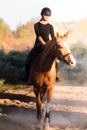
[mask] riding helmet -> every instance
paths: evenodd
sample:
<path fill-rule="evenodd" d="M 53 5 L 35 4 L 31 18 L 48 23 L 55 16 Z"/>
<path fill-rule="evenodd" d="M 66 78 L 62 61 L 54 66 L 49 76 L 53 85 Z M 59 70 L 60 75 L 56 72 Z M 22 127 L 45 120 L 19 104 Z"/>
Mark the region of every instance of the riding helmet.
<path fill-rule="evenodd" d="M 47 16 L 51 16 L 51 11 L 48 7 L 44 7 L 46 8 L 43 8 L 41 12 L 41 16 L 46 15 Z"/>

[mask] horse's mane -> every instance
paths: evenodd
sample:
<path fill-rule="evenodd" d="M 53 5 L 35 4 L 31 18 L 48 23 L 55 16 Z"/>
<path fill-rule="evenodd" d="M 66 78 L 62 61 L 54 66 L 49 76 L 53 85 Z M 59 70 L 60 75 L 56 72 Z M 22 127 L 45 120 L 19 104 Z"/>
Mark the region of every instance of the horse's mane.
<path fill-rule="evenodd" d="M 41 56 L 40 61 L 40 68 L 44 67 L 43 68 L 43 70 L 50 70 L 50 69 L 55 58 L 55 54 L 54 56 L 55 52 L 55 49 L 57 44 L 56 43 L 56 38 L 53 38 L 53 39 L 47 42 L 44 46 L 44 48 L 41 54 L 39 55 Z"/>
<path fill-rule="evenodd" d="M 45 58 L 45 56 L 49 56 L 50 52 L 51 52 L 53 52 L 56 44 L 56 38 L 53 38 L 53 39 L 49 41 L 44 45 L 43 54 L 43 58 Z M 53 54 L 51 53 L 52 55 L 53 57 Z"/>
<path fill-rule="evenodd" d="M 45 50 L 49 50 L 49 52 L 51 48 L 52 49 L 54 45 L 55 47 L 56 41 L 56 37 L 54 38 L 53 39 L 48 41 L 44 46 Z"/>

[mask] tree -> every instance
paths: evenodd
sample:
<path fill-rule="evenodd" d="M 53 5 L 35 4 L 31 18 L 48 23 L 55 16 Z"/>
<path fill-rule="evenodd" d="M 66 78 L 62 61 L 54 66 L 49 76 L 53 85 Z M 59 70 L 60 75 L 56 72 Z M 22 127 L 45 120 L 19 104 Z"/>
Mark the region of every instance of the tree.
<path fill-rule="evenodd" d="M 12 32 L 9 27 L 9 26 L 4 23 L 3 19 L 0 19 L 0 33 L 4 36 L 8 36 L 12 34 Z"/>

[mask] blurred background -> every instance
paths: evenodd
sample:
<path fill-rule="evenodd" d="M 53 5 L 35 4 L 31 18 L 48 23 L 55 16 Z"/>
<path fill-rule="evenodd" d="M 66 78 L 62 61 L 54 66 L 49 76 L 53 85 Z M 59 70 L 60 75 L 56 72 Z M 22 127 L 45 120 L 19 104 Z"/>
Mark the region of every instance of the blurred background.
<path fill-rule="evenodd" d="M 20 81 L 21 77 L 25 74 L 24 71 L 24 66 L 26 58 L 27 55 L 34 45 L 35 40 L 35 36 L 34 29 L 33 27 L 35 22 L 37 22 L 40 18 L 40 13 L 42 8 L 45 7 L 49 7 L 52 11 L 52 16 L 49 23 L 53 24 L 55 30 L 55 34 L 57 32 L 62 35 L 68 31 L 69 35 L 67 41 L 69 45 L 71 50 L 77 61 L 77 66 L 73 69 L 69 69 L 68 66 L 61 62 L 60 64 L 61 68 L 61 72 L 63 79 L 64 80 L 60 83 L 74 85 L 79 85 L 83 86 L 86 85 L 87 81 L 87 13 L 86 0 L 76 0 L 78 1 L 72 0 L 65 0 L 67 1 L 59 0 L 43 0 L 45 1 L 39 0 L 34 0 L 30 1 L 26 0 L 0 0 L 0 85 L 1 89 L 6 83 L 11 83 L 18 84 Z"/>

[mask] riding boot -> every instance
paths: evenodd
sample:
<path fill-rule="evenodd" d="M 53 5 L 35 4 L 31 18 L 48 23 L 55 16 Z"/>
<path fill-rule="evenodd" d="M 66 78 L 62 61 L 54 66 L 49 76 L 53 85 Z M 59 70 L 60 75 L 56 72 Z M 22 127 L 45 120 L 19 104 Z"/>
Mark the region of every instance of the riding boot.
<path fill-rule="evenodd" d="M 25 64 L 25 72 L 26 76 L 25 76 L 23 81 L 27 82 L 28 80 L 28 84 L 30 82 L 29 79 L 30 72 L 31 64 L 38 54 L 43 50 L 43 46 L 41 44 L 38 46 L 34 46 L 32 50 L 31 50 L 27 56 Z"/>
<path fill-rule="evenodd" d="M 25 75 L 22 79 L 22 81 L 27 82 L 28 82 L 30 73 L 30 69 L 31 61 L 30 60 L 26 62 L 25 65 Z"/>
<path fill-rule="evenodd" d="M 30 66 L 28 66 L 29 68 L 27 68 L 26 75 L 26 82 L 29 84 L 27 85 L 32 85 L 32 83 L 30 79 L 30 70 Z"/>
<path fill-rule="evenodd" d="M 57 82 L 62 80 L 62 78 L 60 72 L 60 65 L 58 60 L 56 60 L 56 80 Z"/>
<path fill-rule="evenodd" d="M 26 77 L 26 81 L 28 81 L 30 72 L 30 64 L 25 64 L 25 69 Z"/>

